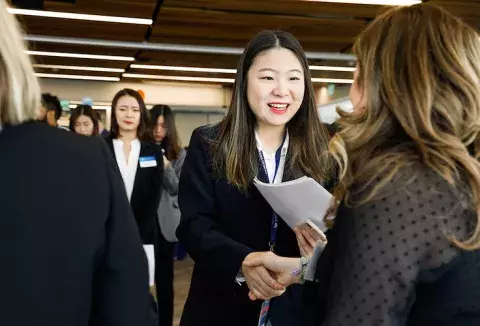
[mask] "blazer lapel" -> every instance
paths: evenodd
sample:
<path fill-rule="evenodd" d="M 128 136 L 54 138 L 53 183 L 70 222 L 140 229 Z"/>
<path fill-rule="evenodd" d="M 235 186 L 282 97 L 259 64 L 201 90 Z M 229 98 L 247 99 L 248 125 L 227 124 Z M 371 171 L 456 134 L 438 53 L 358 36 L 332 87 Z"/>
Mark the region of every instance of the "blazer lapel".
<path fill-rule="evenodd" d="M 109 137 L 104 138 L 105 141 L 113 154 L 115 154 L 114 149 L 113 142 L 113 138 L 111 136 L 107 136 Z"/>
<path fill-rule="evenodd" d="M 142 169 L 138 160 L 137 165 L 137 169 L 134 182 L 134 185 L 132 193 L 131 201 L 132 203 L 134 199 L 139 190 L 143 185 L 145 183 L 145 179 L 147 171 L 147 169 Z M 143 156 L 147 156 L 149 151 L 148 144 L 141 142 L 141 146 L 139 158 Z"/>

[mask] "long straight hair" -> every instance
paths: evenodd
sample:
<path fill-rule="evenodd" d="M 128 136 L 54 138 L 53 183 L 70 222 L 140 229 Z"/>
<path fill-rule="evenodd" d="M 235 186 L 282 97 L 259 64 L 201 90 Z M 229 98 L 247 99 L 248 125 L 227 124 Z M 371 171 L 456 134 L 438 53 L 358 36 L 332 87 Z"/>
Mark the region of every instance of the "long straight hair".
<path fill-rule="evenodd" d="M 7 125 L 14 125 L 36 119 L 39 113 L 39 109 L 41 105 L 41 96 L 39 84 L 30 60 L 29 56 L 25 53 L 26 45 L 23 40 L 21 29 L 14 15 L 11 15 L 7 10 L 8 6 L 6 1 L 0 1 L 0 127 Z"/>
<path fill-rule="evenodd" d="M 161 147 L 165 150 L 165 154 L 168 160 L 173 160 L 178 158 L 181 150 L 181 145 L 178 133 L 176 126 L 173 112 L 169 106 L 165 105 L 155 105 L 150 111 L 151 120 L 152 126 L 151 130 L 156 127 L 157 121 L 160 116 L 163 116 L 166 130 L 166 134 L 164 138 L 161 143 Z"/>
<path fill-rule="evenodd" d="M 321 122 L 316 104 L 309 66 L 304 52 L 299 42 L 289 33 L 282 31 L 273 31 L 267 30 L 258 34 L 249 42 L 242 55 L 238 64 L 234 87 L 233 95 L 227 115 L 221 123 L 218 135 L 212 143 L 213 168 L 217 178 L 225 178 L 231 184 L 241 190 L 246 190 L 258 172 L 258 154 L 255 139 L 256 118 L 249 105 L 247 97 L 247 74 L 255 59 L 261 54 L 268 50 L 276 48 L 284 48 L 293 52 L 302 65 L 304 73 L 305 91 L 302 103 L 297 113 L 287 124 L 290 138 L 290 142 L 286 170 L 298 167 L 307 175 L 322 183 L 326 182 L 331 176 L 332 168 L 331 160 L 328 154 L 328 145 L 329 133 Z"/>
<path fill-rule="evenodd" d="M 98 115 L 90 105 L 77 105 L 77 107 L 72 111 L 70 119 L 69 128 L 71 131 L 75 132 L 75 125 L 79 117 L 83 115 L 89 117 L 92 121 L 94 127 L 92 136 L 98 136 L 99 134 L 99 130 Z"/>
<path fill-rule="evenodd" d="M 116 116 L 116 109 L 119 99 L 124 96 L 129 96 L 135 98 L 139 105 L 140 111 L 140 123 L 137 130 L 137 138 L 141 141 L 153 141 L 153 137 L 150 131 L 150 121 L 149 114 L 143 99 L 139 93 L 135 90 L 126 88 L 127 89 L 123 89 L 116 94 L 112 101 L 111 114 L 111 129 L 110 131 L 112 138 L 116 139 L 119 138 L 120 134 L 118 122 Z"/>
<path fill-rule="evenodd" d="M 355 81 L 364 94 L 367 103 L 362 113 L 347 114 L 339 112 L 342 117 L 338 122 L 341 127 L 331 143 L 331 149 L 339 164 L 340 180 L 335 193 L 349 205 L 363 204 L 377 198 L 385 184 L 389 182 L 399 169 L 413 162 L 419 162 L 434 171 L 461 193 L 469 196 L 476 209 L 480 211 L 480 102 L 480 41 L 477 32 L 459 19 L 437 7 L 425 4 L 392 9 L 377 18 L 359 37 L 353 47 L 358 59 L 358 75 Z M 480 249 L 480 217 L 476 229 L 471 238 L 464 242 L 451 239 L 458 246 L 465 249 Z M 353 183 L 363 185 L 353 199 L 349 191 Z"/>

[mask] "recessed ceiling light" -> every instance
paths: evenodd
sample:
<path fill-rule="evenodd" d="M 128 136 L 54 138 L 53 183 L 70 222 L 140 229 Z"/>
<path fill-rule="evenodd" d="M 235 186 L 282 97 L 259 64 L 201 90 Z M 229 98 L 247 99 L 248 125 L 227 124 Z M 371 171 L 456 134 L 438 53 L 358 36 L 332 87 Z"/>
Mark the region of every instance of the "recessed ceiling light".
<path fill-rule="evenodd" d="M 226 73 L 235 74 L 237 69 L 210 68 L 190 67 L 169 66 L 147 65 L 133 64 L 132 63 L 131 68 L 144 69 L 157 70 L 176 71 L 195 72 L 199 72 L 222 73 Z"/>
<path fill-rule="evenodd" d="M 92 67 L 78 66 L 55 65 L 38 64 L 36 64 L 32 65 L 36 68 L 54 69 L 63 70 L 72 70 L 87 71 L 108 72 L 117 72 L 121 73 L 125 72 L 125 69 L 115 68 Z"/>
<path fill-rule="evenodd" d="M 420 0 L 303 0 L 306 1 L 322 2 L 331 3 L 335 3 L 356 4 L 375 5 L 394 6 L 408 6 L 418 4 L 423 2 Z"/>
<path fill-rule="evenodd" d="M 125 73 L 121 76 L 128 78 L 152 79 L 163 80 L 189 81 L 204 82 L 208 82 L 229 83 L 234 83 L 234 79 L 222 78 L 195 77 L 173 76 L 152 75 L 140 74 L 135 74 Z"/>
<path fill-rule="evenodd" d="M 130 68 L 141 69 L 157 70 L 174 71 L 197 72 L 217 73 L 234 74 L 236 73 L 236 69 L 212 68 L 190 67 L 169 66 L 151 65 L 132 64 Z M 355 71 L 355 67 L 346 67 L 324 66 L 310 66 L 310 70 L 333 71 L 338 71 L 351 72 Z"/>
<path fill-rule="evenodd" d="M 45 73 L 36 73 L 34 74 L 38 77 L 45 78 L 54 78 L 67 79 L 82 80 L 86 80 L 107 81 L 118 81 L 121 79 L 117 77 L 90 76 L 78 75 L 51 74 Z"/>
<path fill-rule="evenodd" d="M 209 82 L 230 83 L 234 83 L 234 79 L 220 78 L 196 77 L 172 76 L 154 75 L 125 73 L 121 76 L 128 78 L 150 79 L 163 80 L 191 81 L 204 82 Z M 311 78 L 312 82 L 317 83 L 334 83 L 349 84 L 353 83 L 353 79 L 345 79 L 323 78 Z"/>
<path fill-rule="evenodd" d="M 11 8 L 7 8 L 8 12 L 12 14 L 18 15 L 22 15 L 42 17 L 58 18 L 79 20 L 96 21 L 103 22 L 124 23 L 128 24 L 151 25 L 152 23 L 152 19 L 146 19 L 125 17 L 109 16 L 84 14 L 61 12 L 45 11 Z"/>
<path fill-rule="evenodd" d="M 356 68 L 354 67 L 344 67 L 326 66 L 310 66 L 310 70 L 321 71 L 335 71 L 350 72 L 354 72 Z"/>
<path fill-rule="evenodd" d="M 345 84 L 351 84 L 355 81 L 352 79 L 344 79 L 326 78 L 312 78 L 312 82 L 315 83 L 320 83 Z"/>
<path fill-rule="evenodd" d="M 50 52 L 40 51 L 25 51 L 28 55 L 43 56 L 63 57 L 72 58 L 93 59 L 104 60 L 127 61 L 133 61 L 136 59 L 133 57 L 120 56 L 100 55 L 74 53 Z"/>

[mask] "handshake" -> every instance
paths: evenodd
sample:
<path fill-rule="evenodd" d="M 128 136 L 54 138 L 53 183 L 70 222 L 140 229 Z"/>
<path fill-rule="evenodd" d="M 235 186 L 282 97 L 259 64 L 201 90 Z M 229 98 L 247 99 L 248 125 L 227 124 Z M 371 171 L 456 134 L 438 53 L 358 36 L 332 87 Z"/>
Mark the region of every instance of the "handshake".
<path fill-rule="evenodd" d="M 270 252 L 253 252 L 246 257 L 242 264 L 241 271 L 250 290 L 249 295 L 250 300 L 266 300 L 280 296 L 286 291 L 286 288 L 292 284 L 300 283 L 301 258 L 294 258 L 280 257 L 269 251 Z M 294 231 L 296 235 L 301 255 L 304 257 L 310 257 L 315 247 L 318 243 L 326 240 L 315 237 L 307 230 L 296 228 Z"/>

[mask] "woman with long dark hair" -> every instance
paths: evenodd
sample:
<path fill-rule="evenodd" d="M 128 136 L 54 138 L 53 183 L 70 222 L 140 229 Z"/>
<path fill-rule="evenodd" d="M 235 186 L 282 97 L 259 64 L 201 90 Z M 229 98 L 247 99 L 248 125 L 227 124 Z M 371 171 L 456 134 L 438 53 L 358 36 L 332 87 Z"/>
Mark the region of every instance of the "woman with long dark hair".
<path fill-rule="evenodd" d="M 111 131 L 106 140 L 115 158 L 123 179 L 128 198 L 135 217 L 140 235 L 145 245 L 153 245 L 155 252 L 155 283 L 162 283 L 159 272 L 163 266 L 162 257 L 163 247 L 157 215 L 158 206 L 160 202 L 164 167 L 162 151 L 154 142 L 150 128 L 150 118 L 143 99 L 134 89 L 123 89 L 117 93 L 113 99 L 111 113 Z M 160 325 L 168 325 L 160 323 Z"/>
<path fill-rule="evenodd" d="M 162 242 L 162 266 L 159 266 L 159 272 L 163 275 L 158 279 L 162 284 L 157 283 L 158 300 L 160 313 L 161 318 L 167 319 L 168 325 L 172 325 L 173 320 L 174 298 L 174 268 L 173 264 L 174 258 L 174 243 L 178 242 L 175 233 L 180 217 L 180 212 L 178 206 L 178 187 L 180 175 L 185 157 L 186 151 L 182 149 L 175 123 L 174 115 L 171 109 L 166 105 L 156 105 L 150 111 L 151 120 L 155 142 L 160 146 L 164 154 L 164 173 L 162 187 L 162 195 L 160 203 L 158 207 L 158 217 L 161 233 L 160 241 Z"/>
<path fill-rule="evenodd" d="M 70 118 L 69 129 L 75 133 L 87 136 L 99 136 L 99 130 L 98 115 L 90 105 L 78 105 L 72 112 Z"/>
<path fill-rule="evenodd" d="M 395 8 L 379 16 L 359 37 L 353 47 L 358 61 L 350 97 L 354 107 L 354 113 L 341 113 L 340 128 L 332 142 L 331 149 L 339 163 L 340 181 L 335 192 L 341 203 L 326 247 L 319 260 L 310 262 L 317 270 L 308 279 L 316 281 L 310 284 L 316 295 L 308 303 L 316 317 L 308 325 L 358 325 L 461 326 L 480 325 L 480 162 L 480 40 L 477 32 L 465 23 L 438 7 L 423 4 L 410 7 Z M 249 267 L 261 264 L 277 274 L 284 284 L 300 282 L 303 277 L 293 276 L 291 271 L 300 267 L 300 259 L 281 258 L 271 253 L 265 253 L 246 263 Z M 286 324 L 272 322 L 273 326 Z"/>
<path fill-rule="evenodd" d="M 294 310 L 292 299 L 294 288 L 284 293 L 284 286 L 273 279 L 264 267 L 242 267 L 242 262 L 271 248 L 279 254 L 294 257 L 300 254 L 297 239 L 305 240 L 300 232 L 295 233 L 272 209 L 253 185 L 255 176 L 265 182 L 279 183 L 306 175 L 323 184 L 329 180 L 332 164 L 328 155 L 328 132 L 322 124 L 317 111 L 308 63 L 301 45 L 292 35 L 281 31 L 264 31 L 253 38 L 245 49 L 238 65 L 232 100 L 226 118 L 217 125 L 202 127 L 193 132 L 180 182 L 179 202 L 182 215 L 177 234 L 181 242 L 195 261 L 195 265 L 190 291 L 180 325 L 207 325 L 211 326 L 230 325 L 246 326 L 255 325 L 268 309 L 283 307 Z M 259 300 L 274 295 L 284 294 L 271 302 L 250 301 L 248 291 L 253 291 Z M 311 245 L 301 249 L 307 253 L 311 250 Z"/>

